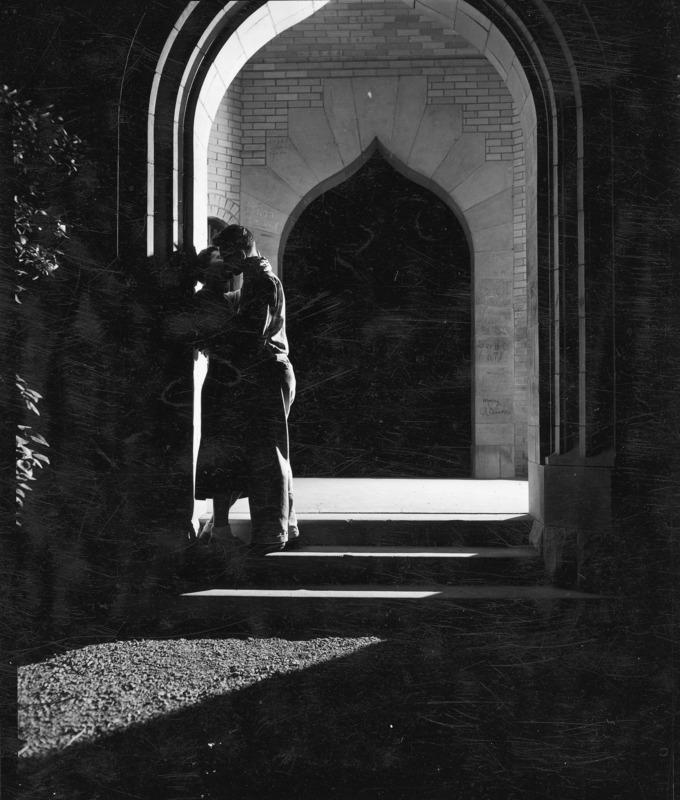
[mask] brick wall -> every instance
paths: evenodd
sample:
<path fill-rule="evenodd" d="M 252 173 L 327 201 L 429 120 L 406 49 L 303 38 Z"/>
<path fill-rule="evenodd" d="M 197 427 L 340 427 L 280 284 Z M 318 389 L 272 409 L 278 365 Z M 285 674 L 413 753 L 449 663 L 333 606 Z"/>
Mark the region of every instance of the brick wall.
<path fill-rule="evenodd" d="M 430 72 L 428 82 L 428 103 L 455 103 L 463 105 L 463 132 L 486 132 L 486 160 L 510 160 L 513 156 L 513 133 L 517 127 L 512 98 L 497 72 L 484 58 L 466 57 L 453 62 L 437 62 L 437 73 Z"/>
<path fill-rule="evenodd" d="M 288 108 L 323 106 L 324 79 L 339 77 L 428 75 L 428 102 L 435 104 L 457 104 L 463 106 L 463 132 L 483 132 L 487 135 L 486 148 L 487 160 L 511 160 L 513 156 L 513 134 L 518 126 L 511 96 L 493 67 L 484 58 L 458 58 L 456 59 L 396 60 L 376 68 L 375 63 L 347 59 L 340 68 L 335 62 L 289 61 L 276 65 L 270 61 L 251 61 L 241 73 L 243 90 L 243 163 L 247 165 L 265 165 L 266 135 L 285 135 L 287 131 Z M 300 49 L 292 49 L 290 54 L 298 54 Z M 284 39 L 285 34 L 274 40 Z"/>
<path fill-rule="evenodd" d="M 430 19 L 418 14 L 399 0 L 356 0 L 352 2 L 333 0 L 317 13 L 282 34 L 255 55 L 258 60 L 264 51 L 270 63 L 286 62 L 291 52 L 303 52 L 309 62 L 330 61 L 392 61 L 412 58 L 414 54 L 444 56 L 475 55 L 476 51 L 460 36 L 451 29 L 445 29 Z"/>
<path fill-rule="evenodd" d="M 239 205 L 243 141 L 242 126 L 243 122 L 242 78 L 238 75 L 231 85 L 220 106 L 212 127 L 208 150 L 208 213 L 229 223 L 237 221 L 239 214 Z"/>
<path fill-rule="evenodd" d="M 526 242 L 524 144 L 521 127 L 510 93 L 491 64 L 454 31 L 444 29 L 396 0 L 355 2 L 331 2 L 313 16 L 276 37 L 257 52 L 241 72 L 222 103 L 211 134 L 209 157 L 209 212 L 230 222 L 239 216 L 240 168 L 266 165 L 266 138 L 287 136 L 290 109 L 323 107 L 325 81 L 331 78 L 414 75 L 427 77 L 427 103 L 462 105 L 463 132 L 484 133 L 486 161 L 513 161 L 514 269 L 513 309 L 514 313 L 515 431 L 515 473 L 526 476 L 527 375 Z"/>

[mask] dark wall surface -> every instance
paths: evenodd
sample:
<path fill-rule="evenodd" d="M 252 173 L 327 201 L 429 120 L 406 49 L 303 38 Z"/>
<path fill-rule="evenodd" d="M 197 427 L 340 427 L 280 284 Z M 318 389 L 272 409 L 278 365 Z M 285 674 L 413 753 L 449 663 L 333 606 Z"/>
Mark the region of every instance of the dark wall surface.
<path fill-rule="evenodd" d="M 66 222 L 67 237 L 61 244 L 58 270 L 30 284 L 15 312 L 15 329 L 2 332 L 13 340 L 16 363 L 10 367 L 43 396 L 38 419 L 28 411 L 26 421 L 49 442 L 50 467 L 43 470 L 24 508 L 23 557 L 43 561 L 44 569 L 62 576 L 62 593 L 97 578 L 85 567 L 97 553 L 122 542 L 144 539 L 143 527 L 162 517 L 178 534 L 185 529 L 191 514 L 191 387 L 181 376 L 191 375 L 191 354 L 166 339 L 163 319 L 182 303 L 191 287 L 182 278 L 181 258 L 169 265 L 146 258 L 146 123 L 152 77 L 163 43 L 184 4 L 107 3 L 106 14 L 96 3 L 4 3 L 1 15 L 6 63 L 2 80 L 37 107 L 51 106 L 69 133 L 82 139 L 77 156 L 78 172 L 45 197 L 45 206 Z M 110 579 L 125 581 L 127 569 L 109 552 Z M 30 593 L 35 604 L 42 592 Z"/>

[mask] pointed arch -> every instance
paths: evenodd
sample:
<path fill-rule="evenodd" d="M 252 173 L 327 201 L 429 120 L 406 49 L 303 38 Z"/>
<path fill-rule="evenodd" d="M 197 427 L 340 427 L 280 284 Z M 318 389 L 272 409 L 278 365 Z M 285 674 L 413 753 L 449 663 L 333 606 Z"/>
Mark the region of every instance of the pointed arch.
<path fill-rule="evenodd" d="M 470 478 L 472 471 L 472 373 L 471 354 L 472 278 L 469 239 L 448 204 L 395 168 L 384 148 L 372 143 L 357 169 L 340 183 L 328 181 L 325 192 L 306 204 L 288 239 L 281 271 L 289 302 L 289 338 L 302 391 L 290 426 L 296 474 L 314 476 Z M 320 451 L 318 444 L 325 439 L 333 446 Z"/>
<path fill-rule="evenodd" d="M 280 238 L 277 259 L 280 265 L 288 238 L 295 224 L 307 206 L 327 191 L 339 185 L 358 172 L 367 161 L 377 152 L 398 172 L 413 182 L 429 190 L 450 208 L 464 229 L 471 255 L 473 251 L 471 231 L 463 213 L 439 184 L 427 177 L 411 169 L 393 154 L 375 137 L 366 149 L 361 153 L 346 167 L 312 187 L 309 191 L 298 203 L 288 216 Z"/>

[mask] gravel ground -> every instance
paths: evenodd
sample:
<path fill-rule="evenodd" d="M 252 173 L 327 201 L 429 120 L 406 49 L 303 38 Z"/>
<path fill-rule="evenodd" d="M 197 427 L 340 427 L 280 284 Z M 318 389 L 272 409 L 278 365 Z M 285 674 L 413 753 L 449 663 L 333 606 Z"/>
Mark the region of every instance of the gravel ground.
<path fill-rule="evenodd" d="M 42 755 L 78 742 L 82 743 L 126 728 L 246 687 L 273 676 L 292 673 L 351 653 L 381 641 L 373 637 L 358 638 L 319 638 L 301 642 L 278 639 L 253 639 L 143 640 L 115 642 L 84 647 L 19 670 L 19 736 L 25 742 L 19 754 L 25 757 Z"/>
<path fill-rule="evenodd" d="M 568 603 L 559 616 L 545 619 L 526 603 L 449 606 L 446 618 L 418 613 L 407 627 L 356 631 L 354 637 L 323 629 L 310 636 L 236 638 L 139 638 L 86 646 L 21 667 L 19 676 L 21 757 L 19 800 L 260 800 L 319 800 L 329 798 L 380 800 L 594 800 L 642 800 L 666 796 L 675 682 L 666 666 L 647 647 L 631 652 L 630 642 L 602 609 L 592 608 L 589 621 Z"/>

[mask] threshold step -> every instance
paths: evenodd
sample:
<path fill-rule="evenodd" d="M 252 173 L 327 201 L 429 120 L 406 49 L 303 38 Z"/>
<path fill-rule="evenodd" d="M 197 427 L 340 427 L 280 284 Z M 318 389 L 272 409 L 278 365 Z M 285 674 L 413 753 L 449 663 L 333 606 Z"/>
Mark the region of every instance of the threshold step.
<path fill-rule="evenodd" d="M 513 479 L 478 480 L 474 479 L 392 478 L 305 478 L 295 477 L 295 505 L 298 516 L 312 514 L 354 517 L 361 514 L 376 515 L 460 515 L 519 515 L 528 513 L 529 505 L 528 481 Z M 232 510 L 233 515 L 248 514 L 248 500 L 243 498 L 237 501 Z"/>
<path fill-rule="evenodd" d="M 329 546 L 346 547 L 418 547 L 426 549 L 448 546 L 460 546 L 472 548 L 527 545 L 533 521 L 529 515 L 506 516 L 502 515 L 444 515 L 398 516 L 387 514 L 357 514 L 338 516 L 327 514 L 314 517 L 298 515 L 298 519 L 302 540 L 306 548 Z M 230 524 L 234 536 L 247 539 L 250 535 L 250 520 L 244 516 L 230 515 Z"/>
<path fill-rule="evenodd" d="M 348 510 L 339 512 L 328 511 L 318 512 L 296 512 L 298 523 L 303 524 L 307 522 L 343 523 L 360 522 L 392 523 L 399 522 L 510 522 L 529 518 L 526 513 L 502 513 L 480 512 L 456 513 L 405 512 L 395 511 L 366 512 Z M 239 505 L 242 501 L 238 501 L 231 511 L 229 516 L 231 525 L 250 524 L 250 512 Z M 200 517 L 201 524 L 210 518 L 209 513 Z"/>
<path fill-rule="evenodd" d="M 445 546 L 437 547 L 400 546 L 391 547 L 387 546 L 353 545 L 348 546 L 320 545 L 302 547 L 298 549 L 287 550 L 266 554 L 267 559 L 347 558 L 434 558 L 438 559 L 457 558 L 537 558 L 538 554 L 535 548 L 530 546 L 484 547 Z"/>
<path fill-rule="evenodd" d="M 597 599 L 604 599 L 603 595 L 589 593 L 549 586 L 479 585 L 466 585 L 448 586 L 440 585 L 379 588 L 367 585 L 327 587 L 268 589 L 246 588 L 242 589 L 220 588 L 184 593 L 181 598 L 211 599 L 216 600 L 235 598 L 240 599 L 253 599 L 262 598 L 303 600 L 316 599 L 357 599 L 372 600 L 395 599 L 411 600 L 464 599 L 522 599 L 539 600 L 572 599 L 576 600 Z"/>

